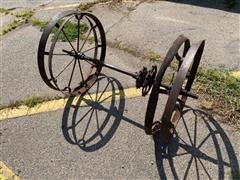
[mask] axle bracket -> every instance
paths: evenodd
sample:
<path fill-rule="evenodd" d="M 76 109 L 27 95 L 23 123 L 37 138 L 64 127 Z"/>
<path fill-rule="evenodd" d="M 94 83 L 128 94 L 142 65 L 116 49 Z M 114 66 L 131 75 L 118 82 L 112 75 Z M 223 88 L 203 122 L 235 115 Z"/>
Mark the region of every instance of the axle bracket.
<path fill-rule="evenodd" d="M 146 96 L 150 90 L 154 82 L 157 70 L 157 66 L 155 65 L 153 65 L 151 70 L 147 70 L 147 68 L 145 67 L 137 73 L 136 74 L 136 87 L 137 89 L 142 88 L 142 96 Z"/>

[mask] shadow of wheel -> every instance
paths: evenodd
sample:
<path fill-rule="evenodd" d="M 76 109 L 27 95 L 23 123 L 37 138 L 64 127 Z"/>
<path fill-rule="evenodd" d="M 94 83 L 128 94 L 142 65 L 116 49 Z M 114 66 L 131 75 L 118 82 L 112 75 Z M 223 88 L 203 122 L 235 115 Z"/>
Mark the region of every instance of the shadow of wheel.
<path fill-rule="evenodd" d="M 123 89 L 121 85 L 116 79 L 102 75 L 100 75 L 97 81 L 91 89 L 90 91 L 85 94 L 85 95 L 78 98 L 73 97 L 69 99 L 66 106 L 64 110 L 62 121 L 62 131 L 65 138 L 69 143 L 77 145 L 84 151 L 95 151 L 102 147 L 112 138 L 120 123 L 123 115 L 125 104 L 124 94 Z"/>
<path fill-rule="evenodd" d="M 154 136 L 156 161 L 159 173 L 160 179 L 166 179 L 174 177 L 174 179 L 186 179 L 190 177 L 193 177 L 197 179 L 224 179 L 229 178 L 236 179 L 240 178 L 239 165 L 237 157 L 233 147 L 227 135 L 215 119 L 206 113 L 200 110 L 190 109 L 184 110 L 184 112 L 175 132 L 174 136 L 169 143 L 164 145 L 159 138 L 159 133 Z"/>

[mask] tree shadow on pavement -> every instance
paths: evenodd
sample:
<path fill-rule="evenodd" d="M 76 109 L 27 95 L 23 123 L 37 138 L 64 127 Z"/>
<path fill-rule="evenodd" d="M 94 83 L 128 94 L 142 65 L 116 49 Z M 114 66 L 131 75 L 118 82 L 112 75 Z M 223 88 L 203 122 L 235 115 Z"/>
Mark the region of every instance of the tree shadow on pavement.
<path fill-rule="evenodd" d="M 168 144 L 163 144 L 160 139 L 160 135 L 158 132 L 154 137 L 156 162 L 160 178 L 161 179 L 185 179 L 194 177 L 194 179 L 240 179 L 240 174 L 238 160 L 233 147 L 227 135 L 216 120 L 213 117 L 202 111 L 190 108 L 184 111 L 184 112 L 173 137 Z"/>
<path fill-rule="evenodd" d="M 117 129 L 120 124 L 121 120 L 128 122 L 138 127 L 143 128 L 143 126 L 126 117 L 123 116 L 124 111 L 125 107 L 125 97 L 124 93 L 123 88 L 119 81 L 111 77 L 108 77 L 104 75 L 100 75 L 97 81 L 87 94 L 77 99 L 74 97 L 69 98 L 69 99 L 64 110 L 62 121 L 62 131 L 65 138 L 68 142 L 72 144 L 77 145 L 83 150 L 89 152 L 95 151 L 101 148 L 110 141 Z"/>
<path fill-rule="evenodd" d="M 177 3 L 187 4 L 197 6 L 209 8 L 217 9 L 230 12 L 239 13 L 240 13 L 240 2 L 238 2 L 238 0 L 205 0 L 167 0 L 169 1 Z"/>

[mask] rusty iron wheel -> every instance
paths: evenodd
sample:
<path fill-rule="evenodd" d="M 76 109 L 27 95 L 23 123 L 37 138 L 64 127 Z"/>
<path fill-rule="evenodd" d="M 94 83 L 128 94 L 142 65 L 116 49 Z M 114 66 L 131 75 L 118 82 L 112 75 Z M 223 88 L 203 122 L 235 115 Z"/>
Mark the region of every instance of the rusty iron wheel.
<path fill-rule="evenodd" d="M 173 82 L 172 87 L 169 88 L 169 95 L 163 112 L 161 117 L 159 117 L 159 123 L 157 123 L 160 129 L 163 139 L 167 140 L 171 137 L 176 126 L 178 122 L 181 117 L 182 111 L 185 105 L 186 101 L 189 96 L 194 98 L 198 97 L 190 92 L 193 82 L 194 81 L 199 64 L 203 52 L 205 41 L 202 41 L 196 44 L 195 44 L 190 48 L 182 59 L 183 59 L 177 73 L 176 77 Z M 148 124 L 150 129 L 145 129 L 149 131 L 148 132 L 152 133 L 154 128 L 154 124 L 153 120 L 154 116 L 153 114 L 150 119 L 148 114 L 148 119 L 145 119 L 145 123 L 148 120 Z M 159 90 L 161 86 L 161 81 L 158 79 L 156 79 L 156 83 L 158 86 L 156 92 L 153 92 L 154 95 L 149 98 L 158 98 L 160 92 Z M 148 103 L 149 108 L 153 108 L 155 113 L 156 107 L 154 107 Z M 153 99 L 149 100 L 150 103 Z M 150 128 L 150 123 L 152 123 Z"/>
<path fill-rule="evenodd" d="M 190 43 L 189 39 L 182 35 L 180 35 L 173 43 L 173 44 L 170 49 L 169 49 L 159 70 L 151 91 L 147 107 L 145 118 L 145 130 L 146 134 L 152 134 L 153 130 L 153 121 L 157 105 L 159 97 L 159 90 L 165 74 L 166 74 L 167 69 L 170 68 L 171 63 L 175 60 L 178 60 L 175 62 L 178 62 L 178 69 L 181 62 L 182 61 L 178 61 L 184 58 L 186 54 L 190 47 Z M 179 58 L 180 57 L 180 53 L 179 50 L 183 47 L 182 53 L 181 56 L 183 58 Z M 177 55 L 178 58 L 176 58 Z"/>
<path fill-rule="evenodd" d="M 44 30 L 39 43 L 38 54 L 38 66 L 40 74 L 44 82 L 51 88 L 62 92 L 67 95 L 80 95 L 85 93 L 95 82 L 102 69 L 102 63 L 105 59 L 106 47 L 106 42 L 105 33 L 101 23 L 94 15 L 87 13 L 83 13 L 76 11 L 65 11 L 53 17 Z M 88 57 L 97 61 L 92 62 L 88 61 L 85 57 Z"/>
<path fill-rule="evenodd" d="M 173 83 L 164 111 L 162 117 L 161 122 L 162 120 L 162 130 L 163 128 L 166 133 L 167 134 L 163 135 L 167 141 L 173 134 L 174 130 L 178 123 L 178 122 L 182 116 L 182 112 L 185 105 L 186 101 L 189 96 L 196 97 L 197 99 L 197 96 L 192 94 L 190 91 L 194 81 L 197 71 L 202 55 L 205 44 L 205 40 L 198 43 L 193 45 L 192 45 L 185 57 Z M 180 96 L 181 91 L 187 93 L 182 93 Z"/>

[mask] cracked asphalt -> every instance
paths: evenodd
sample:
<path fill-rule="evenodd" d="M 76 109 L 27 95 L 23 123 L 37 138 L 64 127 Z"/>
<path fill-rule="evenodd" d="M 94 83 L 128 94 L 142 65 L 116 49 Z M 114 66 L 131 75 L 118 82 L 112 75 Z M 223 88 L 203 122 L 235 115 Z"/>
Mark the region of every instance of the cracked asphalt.
<path fill-rule="evenodd" d="M 47 112 L 34 115 L 0 121 L 0 160 L 2 161 L 23 179 L 143 179 L 218 179 L 239 178 L 240 134 L 234 128 L 221 122 L 221 117 L 208 114 L 199 108 L 198 100 L 188 100 L 188 104 L 191 108 L 186 108 L 173 138 L 167 146 L 163 145 L 157 135 L 153 137 L 145 135 L 143 128 L 146 108 L 149 96 L 127 98 L 125 93 L 115 94 L 114 90 L 136 86 L 135 82 L 126 76 L 104 68 L 103 73 L 111 78 L 111 85 L 106 88 L 112 93 L 110 100 L 102 102 L 95 101 L 91 102 L 86 101 L 87 107 L 71 106 L 71 98 L 64 109 L 52 112 Z M 165 1 L 143 2 L 126 2 L 122 7 L 110 7 L 105 4 L 95 4 L 89 11 L 99 18 L 105 30 L 108 43 L 106 61 L 108 63 L 136 73 L 144 66 L 149 67 L 154 63 L 142 59 L 139 55 L 143 55 L 151 51 L 159 53 L 163 59 L 166 52 L 178 35 L 183 34 L 190 38 L 192 43 L 205 39 L 206 45 L 201 64 L 212 67 L 223 67 L 238 70 L 240 69 L 240 38 L 240 23 L 239 4 L 231 10 L 224 7 L 222 1 L 216 3 L 189 1 L 184 1 L 180 3 Z M 62 95 L 46 87 L 39 74 L 37 64 L 37 49 L 41 33 L 38 28 L 26 24 L 10 32 L 0 38 L 1 70 L 0 87 L 1 91 L 0 104 L 6 105 L 16 100 L 22 100 L 32 96 L 51 96 Z M 76 0 L 66 1 L 49 0 L 43 1 L 24 1 L 1 1 L 0 6 L 6 8 L 36 8 L 33 16 L 43 20 L 47 20 L 57 13 L 66 10 L 72 9 L 76 7 L 63 7 L 66 5 L 80 3 Z M 167 96 L 161 96 L 158 107 L 157 117 L 161 116 Z M 100 81 L 99 93 L 105 89 L 107 76 Z M 10 21 L 11 17 L 0 16 L 1 26 Z M 118 43 L 125 47 L 125 51 L 112 46 Z M 97 84 L 90 90 L 94 93 L 97 88 Z M 43 10 L 49 7 L 55 7 L 50 10 Z M 136 6 L 130 10 L 127 6 Z M 161 62 L 157 62 L 157 67 L 161 66 Z M 120 99 L 114 97 L 119 95 Z"/>

